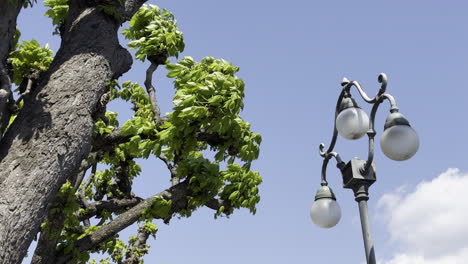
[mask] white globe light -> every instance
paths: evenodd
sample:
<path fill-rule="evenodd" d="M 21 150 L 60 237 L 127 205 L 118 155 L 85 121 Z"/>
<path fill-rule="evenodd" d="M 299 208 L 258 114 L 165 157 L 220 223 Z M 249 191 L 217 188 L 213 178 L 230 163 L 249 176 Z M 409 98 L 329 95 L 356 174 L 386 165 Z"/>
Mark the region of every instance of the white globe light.
<path fill-rule="evenodd" d="M 330 198 L 323 198 L 315 201 L 312 206 L 310 211 L 310 215 L 313 222 L 318 226 L 324 228 L 330 228 L 336 225 L 339 221 L 341 217 L 341 211 L 340 207 L 336 201 Z"/>
<path fill-rule="evenodd" d="M 358 139 L 365 135 L 369 128 L 369 119 L 366 113 L 362 109 L 355 107 L 351 107 L 346 109 L 345 109 L 339 113 L 336 119 L 336 127 L 340 135 L 345 138 L 353 140 Z"/>
<path fill-rule="evenodd" d="M 380 142 L 381 148 L 384 154 L 389 158 L 393 160 L 400 161 L 406 160 L 412 157 L 417 151 L 419 147 L 419 139 L 417 134 L 413 128 L 407 125 L 396 125 L 388 128 L 384 131 L 381 137 Z"/>

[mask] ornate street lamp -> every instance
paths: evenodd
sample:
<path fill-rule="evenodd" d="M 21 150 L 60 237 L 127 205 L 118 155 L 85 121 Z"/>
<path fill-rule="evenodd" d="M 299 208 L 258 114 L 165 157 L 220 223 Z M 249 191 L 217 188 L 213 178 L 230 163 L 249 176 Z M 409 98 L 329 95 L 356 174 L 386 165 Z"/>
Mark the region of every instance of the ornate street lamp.
<path fill-rule="evenodd" d="M 336 159 L 338 167 L 342 173 L 343 187 L 353 190 L 359 209 L 364 242 L 367 264 L 376 264 L 373 242 L 371 238 L 367 209 L 368 189 L 376 180 L 375 167 L 373 163 L 374 153 L 374 138 L 376 134 L 374 127 L 374 120 L 378 107 L 384 100 L 388 100 L 390 104 L 390 114 L 386 120 L 383 133 L 380 140 L 381 149 L 386 156 L 393 160 L 400 161 L 409 159 L 417 152 L 419 145 L 419 138 L 405 117 L 399 111 L 394 98 L 385 92 L 387 84 L 387 76 L 382 72 L 378 78 L 381 87 L 376 96 L 372 98 L 368 97 L 358 82 L 345 79 L 341 82 L 342 90 L 337 102 L 335 114 L 335 123 L 333 135 L 330 145 L 326 151 L 323 142 L 319 148 L 323 161 L 321 177 L 321 185 L 316 194 L 310 213 L 314 223 L 323 228 L 329 228 L 335 226 L 341 218 L 341 210 L 335 196 L 326 179 L 326 169 L 329 161 L 332 157 Z M 367 161 L 358 158 L 354 158 L 346 164 L 341 159 L 338 153 L 333 151 L 338 135 L 351 140 L 362 138 L 366 133 L 368 137 L 369 149 Z M 366 103 L 373 104 L 370 117 L 360 108 L 349 92 L 352 87 L 356 88 Z"/>

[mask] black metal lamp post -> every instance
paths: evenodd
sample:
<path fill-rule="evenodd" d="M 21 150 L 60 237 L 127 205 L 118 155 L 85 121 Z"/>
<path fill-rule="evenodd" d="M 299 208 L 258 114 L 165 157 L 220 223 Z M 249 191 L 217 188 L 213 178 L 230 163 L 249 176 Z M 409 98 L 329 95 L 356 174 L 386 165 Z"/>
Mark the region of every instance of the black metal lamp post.
<path fill-rule="evenodd" d="M 376 174 L 373 161 L 374 153 L 374 138 L 376 134 L 374 127 L 375 116 L 379 106 L 384 100 L 388 100 L 390 104 L 390 114 L 386 120 L 380 143 L 382 150 L 388 158 L 399 161 L 410 159 L 419 149 L 419 139 L 407 120 L 399 111 L 394 98 L 389 94 L 385 93 L 387 85 L 387 78 L 385 74 L 381 73 L 378 78 L 381 87 L 376 96 L 372 98 L 368 97 L 358 82 L 345 79 L 341 82 L 342 90 L 337 102 L 335 114 L 335 123 L 332 140 L 326 152 L 323 142 L 319 148 L 323 161 L 321 177 L 321 186 L 317 192 L 314 203 L 311 209 L 311 217 L 314 223 L 323 228 L 329 228 L 335 226 L 341 218 L 341 211 L 334 194 L 326 181 L 326 170 L 329 160 L 334 157 L 342 174 L 344 188 L 352 189 L 359 207 L 367 264 L 376 264 L 374 248 L 371 236 L 368 217 L 367 200 L 369 199 L 368 192 L 369 187 L 376 181 Z M 369 151 L 367 160 L 355 158 L 347 163 L 343 162 L 338 153 L 333 151 L 335 146 L 338 134 L 352 140 L 360 138 L 366 134 L 368 135 Z M 350 91 L 352 87 L 356 88 L 365 102 L 373 105 L 369 118 L 351 97 Z"/>

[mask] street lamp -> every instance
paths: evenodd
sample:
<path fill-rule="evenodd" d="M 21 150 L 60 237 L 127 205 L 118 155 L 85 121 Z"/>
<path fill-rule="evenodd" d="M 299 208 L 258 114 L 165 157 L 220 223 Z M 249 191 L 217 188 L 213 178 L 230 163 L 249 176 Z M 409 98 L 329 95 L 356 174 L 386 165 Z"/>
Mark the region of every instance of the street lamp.
<path fill-rule="evenodd" d="M 381 149 L 388 158 L 398 161 L 406 160 L 412 157 L 417 151 L 419 147 L 419 138 L 405 117 L 399 111 L 394 98 L 389 94 L 385 93 L 387 84 L 387 76 L 382 72 L 378 77 L 381 87 L 376 96 L 369 98 L 357 81 L 350 81 L 344 78 L 341 84 L 342 90 L 338 99 L 335 111 L 335 123 L 333 135 L 330 145 L 326 151 L 324 143 L 320 144 L 320 154 L 323 158 L 321 178 L 321 185 L 316 194 L 310 213 L 312 219 L 315 224 L 323 228 L 330 228 L 336 225 L 341 217 L 341 211 L 335 196 L 326 179 L 326 169 L 330 159 L 335 158 L 342 175 L 344 188 L 352 189 L 358 203 L 364 242 L 367 264 L 376 264 L 373 242 L 371 237 L 367 205 L 369 187 L 376 181 L 375 167 L 373 162 L 374 154 L 374 138 L 376 134 L 374 127 L 375 116 L 379 106 L 384 100 L 388 100 L 390 104 L 390 114 L 386 120 L 383 133 L 380 140 Z M 362 160 L 358 158 L 354 158 L 346 164 L 342 160 L 339 154 L 333 151 L 338 135 L 351 140 L 358 139 L 367 134 L 368 138 L 368 160 Z M 351 96 L 350 91 L 352 87 L 356 88 L 365 102 L 373 105 L 370 116 L 370 119 Z"/>

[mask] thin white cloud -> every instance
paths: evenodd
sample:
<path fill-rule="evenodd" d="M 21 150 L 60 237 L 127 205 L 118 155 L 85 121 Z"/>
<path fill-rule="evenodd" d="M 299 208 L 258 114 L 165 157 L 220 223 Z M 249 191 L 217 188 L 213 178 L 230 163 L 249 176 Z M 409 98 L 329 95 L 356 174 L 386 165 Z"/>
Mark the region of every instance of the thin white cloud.
<path fill-rule="evenodd" d="M 379 209 L 383 211 L 386 226 L 393 242 L 399 246 L 400 251 L 389 260 L 380 261 L 384 264 L 459 264 L 468 263 L 468 173 L 462 173 L 457 169 L 449 169 L 432 180 L 418 184 L 414 190 L 408 192 L 407 187 L 400 188 L 383 196 L 378 203 Z"/>

